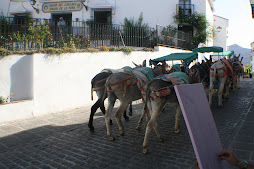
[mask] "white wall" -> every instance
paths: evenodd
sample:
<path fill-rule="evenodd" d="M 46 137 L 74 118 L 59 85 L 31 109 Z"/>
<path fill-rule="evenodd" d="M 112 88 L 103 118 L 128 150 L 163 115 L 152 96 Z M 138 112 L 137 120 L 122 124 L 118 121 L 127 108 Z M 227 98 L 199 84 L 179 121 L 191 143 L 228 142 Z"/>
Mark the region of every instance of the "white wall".
<path fill-rule="evenodd" d="M 170 53 L 189 52 L 189 51 L 163 47 L 156 47 L 157 52 L 132 52 L 129 56 L 121 52 L 109 52 L 87 53 L 64 54 L 60 56 L 50 56 L 45 54 L 23 55 L 14 55 L 5 57 L 0 60 L 0 96 L 8 97 L 12 91 L 13 93 L 13 100 L 33 100 L 32 104 L 32 108 L 27 107 L 27 105 L 31 105 L 31 103 L 26 104 L 27 109 L 31 110 L 33 115 L 36 116 L 44 114 L 57 112 L 93 104 L 96 100 L 96 95 L 94 92 L 94 101 L 91 101 L 91 79 L 104 68 L 110 68 L 117 69 L 126 66 L 134 67 L 132 61 L 138 64 L 141 64 L 145 58 L 148 66 L 149 60 L 170 54 Z M 9 109 L 0 109 L 0 113 L 4 111 Z M 28 116 L 32 116 L 30 112 Z"/>
<path fill-rule="evenodd" d="M 0 96 L 2 96 L 6 98 L 12 94 L 13 92 L 13 96 L 12 100 L 14 101 L 19 100 L 29 100 L 33 98 L 33 57 L 30 55 L 22 55 L 24 56 L 17 55 L 14 55 L 6 57 L 1 57 L 0 60 L 0 80 L 1 78 L 0 85 Z"/>
<path fill-rule="evenodd" d="M 9 6 L 10 0 L 1 0 L 0 11 L 0 17 L 3 13 L 3 16 L 7 16 L 7 14 Z"/>
<path fill-rule="evenodd" d="M 214 26 L 215 34 L 214 41 L 214 45 L 217 46 L 223 47 L 223 50 L 226 51 L 227 51 L 227 38 L 228 32 L 227 34 L 228 30 L 228 19 L 217 16 L 214 16 Z M 222 28 L 218 33 L 218 29 L 216 29 L 220 26 Z"/>

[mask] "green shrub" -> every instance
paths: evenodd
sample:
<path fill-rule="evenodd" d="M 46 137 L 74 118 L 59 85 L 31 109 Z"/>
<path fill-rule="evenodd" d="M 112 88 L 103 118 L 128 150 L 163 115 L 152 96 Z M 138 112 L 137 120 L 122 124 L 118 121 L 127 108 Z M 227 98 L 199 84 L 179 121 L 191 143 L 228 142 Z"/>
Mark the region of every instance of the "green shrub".
<path fill-rule="evenodd" d="M 45 48 L 43 53 L 45 53 L 53 55 L 60 54 L 64 53 L 64 50 L 60 48 L 48 47 L 49 48 Z"/>
<path fill-rule="evenodd" d="M 109 51 L 109 47 L 105 46 L 101 46 L 103 47 L 100 47 L 100 51 Z"/>
<path fill-rule="evenodd" d="M 115 47 L 111 47 L 110 49 L 109 47 L 109 51 L 119 51 L 119 49 Z"/>
<path fill-rule="evenodd" d="M 154 52 L 154 49 L 152 48 L 144 48 L 143 51 L 150 52 Z"/>
<path fill-rule="evenodd" d="M 6 56 L 11 54 L 13 53 L 8 50 L 4 48 L 0 48 L 0 56 Z"/>
<path fill-rule="evenodd" d="M 125 48 L 121 48 L 121 52 L 122 51 L 127 55 L 129 55 L 132 51 L 136 51 L 136 49 L 135 48 L 123 47 Z"/>

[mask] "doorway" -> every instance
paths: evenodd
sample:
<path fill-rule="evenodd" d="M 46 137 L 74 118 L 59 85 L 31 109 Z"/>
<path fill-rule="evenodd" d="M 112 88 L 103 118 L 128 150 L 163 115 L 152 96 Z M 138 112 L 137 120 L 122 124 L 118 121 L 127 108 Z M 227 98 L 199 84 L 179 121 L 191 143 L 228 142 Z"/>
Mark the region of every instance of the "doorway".
<path fill-rule="evenodd" d="M 72 25 L 72 13 L 61 13 L 53 14 L 52 12 L 52 19 L 54 26 L 57 26 L 57 22 L 58 22 L 60 17 L 64 17 L 63 18 L 66 23 L 66 27 L 71 27 Z"/>

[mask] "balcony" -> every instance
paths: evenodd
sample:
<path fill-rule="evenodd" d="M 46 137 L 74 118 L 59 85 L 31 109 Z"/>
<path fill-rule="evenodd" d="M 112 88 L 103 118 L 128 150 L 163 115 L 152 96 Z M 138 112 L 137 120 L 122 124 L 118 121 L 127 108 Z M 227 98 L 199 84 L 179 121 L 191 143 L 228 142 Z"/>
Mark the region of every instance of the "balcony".
<path fill-rule="evenodd" d="M 188 16 L 194 14 L 194 4 L 177 4 L 176 9 L 176 13 L 179 15 L 183 15 Z"/>

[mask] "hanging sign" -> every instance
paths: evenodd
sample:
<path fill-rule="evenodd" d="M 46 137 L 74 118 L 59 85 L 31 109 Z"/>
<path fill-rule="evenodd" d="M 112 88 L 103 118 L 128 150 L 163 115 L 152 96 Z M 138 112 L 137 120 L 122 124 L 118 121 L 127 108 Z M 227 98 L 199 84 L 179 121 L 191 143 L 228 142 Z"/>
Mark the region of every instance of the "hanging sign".
<path fill-rule="evenodd" d="M 44 3 L 42 6 L 42 11 L 45 13 L 64 12 L 80 11 L 81 10 L 83 6 L 82 2 L 78 1 L 73 1 L 71 2 L 60 2 Z"/>

